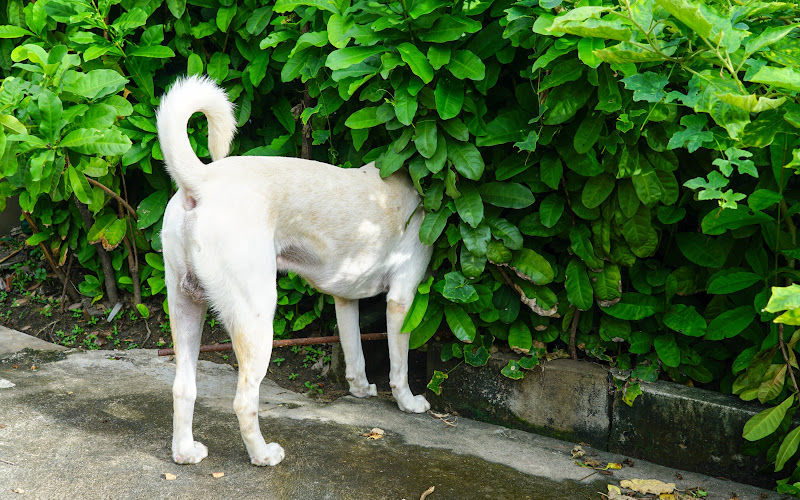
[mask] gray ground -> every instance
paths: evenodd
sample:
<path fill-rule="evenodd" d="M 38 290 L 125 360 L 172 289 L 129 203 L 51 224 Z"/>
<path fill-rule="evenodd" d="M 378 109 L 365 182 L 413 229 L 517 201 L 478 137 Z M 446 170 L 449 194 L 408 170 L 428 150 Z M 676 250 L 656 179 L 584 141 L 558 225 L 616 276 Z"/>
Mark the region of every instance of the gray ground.
<path fill-rule="evenodd" d="M 207 444 L 210 456 L 198 465 L 178 466 L 171 461 L 169 446 L 171 433 L 171 384 L 175 364 L 149 350 L 74 352 L 19 351 L 22 347 L 47 348 L 16 332 L 0 328 L 0 498 L 293 498 L 415 499 L 432 485 L 436 489 L 427 499 L 504 498 L 599 498 L 607 483 L 618 484 L 621 479 L 645 478 L 677 483 L 679 488 L 703 487 L 711 498 L 759 498 L 762 493 L 772 494 L 753 487 L 685 472 L 676 480 L 676 470 L 638 461 L 611 476 L 589 475 L 592 470 L 576 466 L 569 453 L 574 444 L 460 418 L 454 428 L 428 414 L 410 415 L 400 412 L 392 401 L 375 398 L 361 400 L 348 396 L 331 403 L 321 403 L 286 390 L 267 380 L 261 386 L 261 426 L 267 440 L 279 442 L 286 451 L 285 461 L 273 468 L 259 468 L 249 465 L 231 406 L 237 376 L 230 366 L 201 361 L 198 376 L 198 402 L 195 413 L 195 438 Z M 625 457 L 585 449 L 601 462 L 621 462 Z M 375 426 L 386 430 L 385 438 L 373 441 L 361 435 Z M 166 472 L 178 476 L 173 480 L 163 479 Z M 213 472 L 224 472 L 224 477 L 212 478 Z"/>

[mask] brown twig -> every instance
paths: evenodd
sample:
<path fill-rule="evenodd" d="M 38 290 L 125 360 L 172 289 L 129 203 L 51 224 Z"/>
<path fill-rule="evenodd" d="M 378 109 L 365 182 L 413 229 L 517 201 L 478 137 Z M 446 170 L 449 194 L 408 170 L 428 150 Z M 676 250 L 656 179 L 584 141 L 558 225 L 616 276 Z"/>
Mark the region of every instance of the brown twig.
<path fill-rule="evenodd" d="M 129 211 L 134 218 L 138 217 L 136 211 L 120 196 L 112 190 L 101 183 L 87 176 L 85 177 L 89 183 L 98 187 L 104 191 L 124 206 L 127 211 Z"/>
<path fill-rule="evenodd" d="M 94 244 L 97 251 L 98 257 L 100 261 L 104 276 L 104 281 L 107 297 L 112 306 L 118 302 L 118 293 L 116 285 L 114 270 L 108 253 L 99 242 Z M 93 224 L 93 218 L 87 207 L 75 197 L 74 201 L 79 211 L 87 231 L 88 232 L 91 228 Z"/>
<path fill-rule="evenodd" d="M 325 337 L 311 337 L 277 340 L 273 340 L 272 348 L 282 347 L 336 343 L 340 342 L 340 336 L 327 336 Z M 205 345 L 201 345 L 199 351 L 202 352 L 220 352 L 233 350 L 233 346 L 230 342 L 225 344 Z M 386 333 L 361 334 L 361 341 L 376 340 L 382 340 L 388 338 Z M 174 349 L 170 348 L 158 350 L 158 356 L 174 355 Z"/>
<path fill-rule="evenodd" d="M 575 309 L 570 328 L 569 347 L 570 356 L 572 360 L 577 360 L 576 339 L 576 333 L 581 311 L 579 309 Z"/>
<path fill-rule="evenodd" d="M 784 325 L 779 323 L 778 326 L 778 337 L 780 349 L 790 375 L 793 385 L 795 394 L 800 393 L 793 369 L 790 362 L 786 349 L 784 338 Z"/>
<path fill-rule="evenodd" d="M 70 257 L 65 275 L 68 278 L 64 282 L 61 295 L 60 296 L 60 311 L 64 313 L 65 307 L 65 300 L 66 290 L 68 286 L 71 269 L 72 263 L 74 259 L 74 254 L 70 254 Z"/>
<path fill-rule="evenodd" d="M 129 217 L 127 220 L 130 238 L 127 234 L 124 239 L 124 243 L 128 251 L 128 263 L 132 281 L 134 297 L 134 304 L 141 304 L 141 286 L 139 276 L 139 269 L 138 252 L 136 246 L 136 241 L 134 235 L 134 226 L 132 221 Z M 127 189 L 124 175 L 121 175 L 122 180 L 123 192 L 126 200 L 128 198 Z M 119 203 L 120 214 L 122 211 L 122 203 Z M 136 215 L 132 218 L 136 221 Z"/>
<path fill-rule="evenodd" d="M 3 459 L 0 459 L 0 462 L 10 465 L 14 466 L 17 464 Z"/>
<path fill-rule="evenodd" d="M 40 242 L 39 246 L 48 264 L 59 280 L 63 283 L 68 282 L 68 278 L 61 270 L 44 242 Z M 35 233 L 40 231 L 28 212 L 22 211 L 23 216 Z M 80 300 L 74 289 L 68 287 L 69 293 L 71 298 L 76 301 Z"/>
<path fill-rule="evenodd" d="M 24 247 L 22 247 L 12 252 L 8 255 L 0 259 L 0 264 L 4 263 L 6 261 L 12 257 L 16 255 L 24 249 Z"/>
<path fill-rule="evenodd" d="M 425 500 L 428 496 L 434 492 L 435 488 L 435 486 L 431 486 L 421 494 L 420 499 L 421 500 Z"/>

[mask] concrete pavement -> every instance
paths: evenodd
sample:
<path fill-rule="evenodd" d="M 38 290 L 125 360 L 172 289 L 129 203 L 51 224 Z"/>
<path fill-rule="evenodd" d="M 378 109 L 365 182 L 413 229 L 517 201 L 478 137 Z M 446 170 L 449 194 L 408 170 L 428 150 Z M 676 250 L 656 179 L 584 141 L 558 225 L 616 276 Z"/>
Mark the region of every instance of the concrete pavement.
<path fill-rule="evenodd" d="M 275 468 L 250 466 L 232 408 L 237 373 L 229 366 L 200 361 L 198 375 L 198 400 L 195 413 L 195 438 L 209 446 L 209 457 L 199 464 L 183 466 L 172 463 L 169 447 L 171 434 L 171 385 L 175 364 L 150 350 L 51 352 L 25 350 L 0 356 L 0 378 L 12 382 L 14 387 L 0 388 L 0 498 L 358 498 L 417 498 L 432 485 L 436 490 L 427 499 L 498 498 L 599 498 L 607 485 L 631 478 L 654 479 L 676 483 L 679 490 L 700 487 L 709 492 L 709 498 L 780 498 L 774 493 L 749 486 L 638 461 L 607 477 L 575 464 L 569 453 L 574 444 L 461 418 L 451 427 L 430 414 L 410 415 L 400 412 L 392 401 L 379 398 L 362 400 L 348 396 L 326 404 L 286 390 L 266 379 L 261 387 L 260 423 L 266 439 L 282 444 L 287 458 Z M 599 462 L 622 462 L 625 457 L 583 448 Z M 385 437 L 374 441 L 362 435 L 375 426 L 385 430 Z M 0 338 L 9 352 L 12 333 Z M 164 473 L 175 474 L 176 480 L 164 480 Z M 224 472 L 224 477 L 213 478 L 214 472 Z"/>

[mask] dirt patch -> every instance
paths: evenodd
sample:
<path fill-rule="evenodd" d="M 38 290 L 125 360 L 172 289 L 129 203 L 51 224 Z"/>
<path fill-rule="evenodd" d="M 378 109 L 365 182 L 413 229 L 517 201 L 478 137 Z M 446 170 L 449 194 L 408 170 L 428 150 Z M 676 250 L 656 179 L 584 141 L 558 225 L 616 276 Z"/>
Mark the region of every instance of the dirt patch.
<path fill-rule="evenodd" d="M 127 304 L 110 319 L 110 305 L 100 302 L 92 303 L 88 297 L 79 303 L 70 303 L 69 297 L 64 295 L 62 283 L 47 270 L 38 249 L 24 246 L 26 235 L 18 227 L 0 240 L 0 324 L 50 342 L 69 347 L 96 350 L 172 347 L 169 322 L 162 305 L 163 296 L 143 299 L 150 313 L 150 318 L 143 318 L 131 304 Z M 267 376 L 283 387 L 326 400 L 334 399 L 347 393 L 347 384 L 330 375 L 331 357 L 334 349 L 332 345 L 312 345 L 274 349 Z M 367 341 L 364 345 L 368 362 L 368 374 L 384 394 L 388 393 L 388 361 L 385 341 L 376 347 Z M 207 345 L 230 343 L 227 333 L 213 315 L 206 315 L 201 343 Z M 425 382 L 424 353 L 412 353 L 412 365 L 416 367 L 416 375 L 412 375 L 412 389 L 423 391 Z M 238 366 L 233 351 L 200 353 L 201 359 Z M 308 328 L 294 333 L 295 338 L 333 335 L 337 333 Z M 83 273 L 73 268 L 72 281 L 79 284 Z"/>

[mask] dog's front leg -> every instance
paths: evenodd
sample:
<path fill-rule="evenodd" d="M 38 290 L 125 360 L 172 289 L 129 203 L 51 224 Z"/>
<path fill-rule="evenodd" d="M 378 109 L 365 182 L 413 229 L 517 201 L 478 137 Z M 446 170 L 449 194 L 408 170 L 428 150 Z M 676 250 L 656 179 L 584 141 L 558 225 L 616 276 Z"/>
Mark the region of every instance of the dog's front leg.
<path fill-rule="evenodd" d="M 408 365 L 409 333 L 403 333 L 401 329 L 410 304 L 413 299 L 413 293 L 400 297 L 394 298 L 391 291 L 387 301 L 387 322 L 388 344 L 390 360 L 390 388 L 399 408 L 403 411 L 411 413 L 421 413 L 430 409 L 430 405 L 423 395 L 414 395 L 411 391 L 408 384 Z"/>
<path fill-rule="evenodd" d="M 176 371 L 173 387 L 173 424 L 172 455 L 175 462 L 181 464 L 193 464 L 199 462 L 209 454 L 206 446 L 193 439 L 192 427 L 194 406 L 196 395 L 196 372 L 202 328 L 206 310 L 205 303 L 196 302 L 180 289 L 179 276 L 167 261 L 166 278 L 170 311 L 170 320 L 174 347 L 176 354 Z"/>
<path fill-rule="evenodd" d="M 375 384 L 370 384 L 366 376 L 364 355 L 362 350 L 358 320 L 359 315 L 358 300 L 352 300 L 334 297 L 337 323 L 346 366 L 346 378 L 349 384 L 350 393 L 359 398 L 378 395 Z"/>

